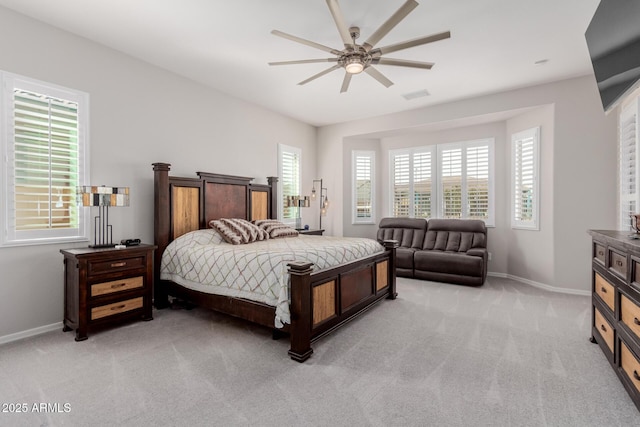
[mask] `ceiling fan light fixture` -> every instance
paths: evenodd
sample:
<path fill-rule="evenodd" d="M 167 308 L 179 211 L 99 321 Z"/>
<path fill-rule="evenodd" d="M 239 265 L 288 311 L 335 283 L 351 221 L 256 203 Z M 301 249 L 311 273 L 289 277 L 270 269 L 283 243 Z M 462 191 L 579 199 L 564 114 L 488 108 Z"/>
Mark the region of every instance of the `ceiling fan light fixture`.
<path fill-rule="evenodd" d="M 361 73 L 364 69 L 364 65 L 362 61 L 359 57 L 351 57 L 346 60 L 345 67 L 346 72 L 350 74 L 357 74 Z"/>

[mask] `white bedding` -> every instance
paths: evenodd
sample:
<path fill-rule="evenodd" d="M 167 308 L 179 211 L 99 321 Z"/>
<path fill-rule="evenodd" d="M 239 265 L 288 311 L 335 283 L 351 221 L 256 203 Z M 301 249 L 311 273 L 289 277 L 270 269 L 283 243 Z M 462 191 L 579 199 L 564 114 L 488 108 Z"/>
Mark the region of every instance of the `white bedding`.
<path fill-rule="evenodd" d="M 275 326 L 279 328 L 285 323 L 290 323 L 287 264 L 293 261 L 306 261 L 314 264 L 314 271 L 319 271 L 382 252 L 384 248 L 374 240 L 362 238 L 343 238 L 323 236 L 304 236 L 271 239 L 242 245 L 234 245 L 224 242 L 219 234 L 213 229 L 205 229 L 188 233 L 178 238 L 169 244 L 162 257 L 160 278 L 164 280 L 169 280 L 193 290 L 248 299 L 276 307 Z"/>

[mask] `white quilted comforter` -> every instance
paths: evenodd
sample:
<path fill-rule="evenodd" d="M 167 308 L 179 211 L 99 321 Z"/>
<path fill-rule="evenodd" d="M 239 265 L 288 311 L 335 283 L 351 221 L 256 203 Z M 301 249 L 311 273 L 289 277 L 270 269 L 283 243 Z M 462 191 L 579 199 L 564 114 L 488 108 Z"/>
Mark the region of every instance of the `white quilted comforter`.
<path fill-rule="evenodd" d="M 306 261 L 314 264 L 314 271 L 319 271 L 382 252 L 384 248 L 374 240 L 362 238 L 344 238 L 321 236 L 304 236 L 272 239 L 241 245 L 234 245 L 224 242 L 219 234 L 213 229 L 205 229 L 187 233 L 170 243 L 163 254 L 161 265 L 161 279 L 171 281 L 196 291 L 243 298 L 268 304 L 276 308 L 275 327 L 282 327 L 284 323 L 290 323 L 287 264 L 293 261 Z"/>

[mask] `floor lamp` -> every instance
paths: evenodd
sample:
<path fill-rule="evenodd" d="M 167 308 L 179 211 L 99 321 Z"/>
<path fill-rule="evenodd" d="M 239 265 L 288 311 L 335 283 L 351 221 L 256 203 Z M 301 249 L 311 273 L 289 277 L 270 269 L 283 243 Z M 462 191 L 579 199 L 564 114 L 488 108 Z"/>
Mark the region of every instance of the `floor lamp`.
<path fill-rule="evenodd" d="M 319 225 L 319 229 L 322 229 L 322 217 L 326 215 L 326 211 L 329 206 L 329 202 L 327 196 L 327 188 L 323 187 L 323 179 L 316 179 L 318 180 L 313 180 L 311 196 L 311 200 L 316 200 L 317 196 L 316 191 L 315 184 L 319 182 L 320 194 L 319 198 L 320 200 L 320 204 Z"/>

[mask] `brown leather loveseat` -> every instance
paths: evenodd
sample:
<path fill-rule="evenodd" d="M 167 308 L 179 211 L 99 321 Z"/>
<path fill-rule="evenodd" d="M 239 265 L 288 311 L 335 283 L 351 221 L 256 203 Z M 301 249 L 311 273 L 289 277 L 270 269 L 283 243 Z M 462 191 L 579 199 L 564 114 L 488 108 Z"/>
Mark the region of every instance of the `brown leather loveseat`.
<path fill-rule="evenodd" d="M 378 241 L 397 240 L 400 246 L 396 249 L 396 272 L 397 276 L 467 285 L 478 286 L 482 285 L 486 279 L 488 258 L 487 243 L 487 231 L 484 222 L 480 220 L 448 219 L 433 219 L 429 220 L 414 218 L 384 218 L 380 221 L 377 237 Z"/>

